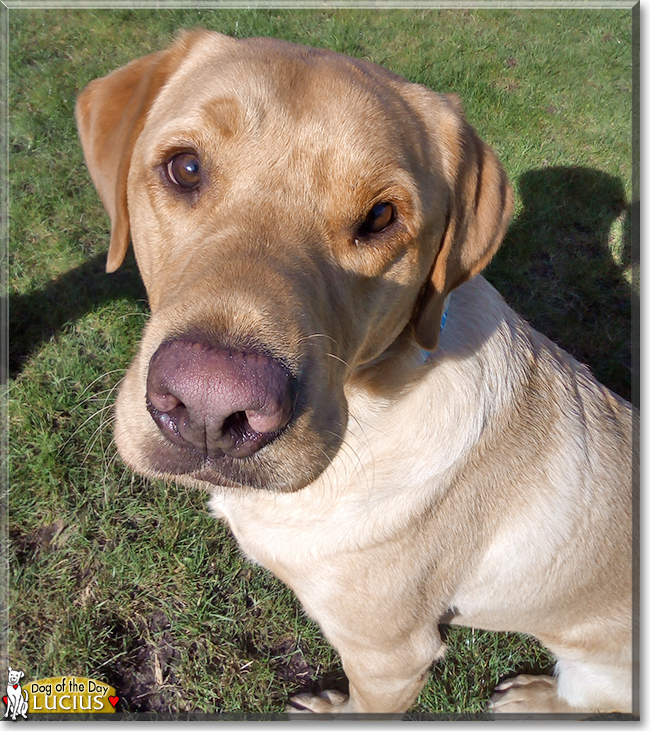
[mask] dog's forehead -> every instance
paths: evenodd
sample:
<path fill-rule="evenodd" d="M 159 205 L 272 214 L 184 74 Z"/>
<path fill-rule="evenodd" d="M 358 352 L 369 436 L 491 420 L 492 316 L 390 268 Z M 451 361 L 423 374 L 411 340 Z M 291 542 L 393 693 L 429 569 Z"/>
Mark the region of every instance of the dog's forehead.
<path fill-rule="evenodd" d="M 309 134 L 316 127 L 320 136 L 364 136 L 371 121 L 374 136 L 385 132 L 386 137 L 403 135 L 406 127 L 415 123 L 414 117 L 403 91 L 413 85 L 383 67 L 323 49 L 311 48 L 269 38 L 233 39 L 207 33 L 205 38 L 195 45 L 161 92 L 149 115 L 149 121 L 155 126 L 168 126 L 176 120 L 185 125 L 198 124 L 210 119 L 227 134 L 256 127 L 274 125 L 280 128 L 286 119 Z"/>

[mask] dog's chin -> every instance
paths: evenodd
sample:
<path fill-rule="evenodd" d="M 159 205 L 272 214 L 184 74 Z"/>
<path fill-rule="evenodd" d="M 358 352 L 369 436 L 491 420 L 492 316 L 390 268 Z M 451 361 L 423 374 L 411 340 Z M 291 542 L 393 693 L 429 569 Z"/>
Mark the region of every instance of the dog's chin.
<path fill-rule="evenodd" d="M 294 492 L 303 488 L 318 478 L 329 464 L 329 460 L 323 460 L 316 465 L 311 457 L 301 467 L 293 463 L 293 469 L 289 470 L 281 463 L 260 453 L 253 456 L 240 459 L 225 457 L 215 460 L 207 460 L 200 469 L 188 474 L 191 479 L 211 489 L 215 487 L 239 488 L 280 492 Z"/>
<path fill-rule="evenodd" d="M 158 435 L 136 441 L 118 427 L 116 437 L 118 451 L 124 462 L 135 471 L 148 477 L 175 481 L 188 486 L 211 490 L 216 487 L 250 489 L 283 492 L 295 492 L 309 485 L 323 473 L 342 444 L 344 429 L 328 431 L 328 439 L 307 438 L 303 435 L 290 435 L 265 446 L 254 454 L 240 458 L 224 455 L 217 458 L 201 456 L 192 450 L 165 441 Z"/>

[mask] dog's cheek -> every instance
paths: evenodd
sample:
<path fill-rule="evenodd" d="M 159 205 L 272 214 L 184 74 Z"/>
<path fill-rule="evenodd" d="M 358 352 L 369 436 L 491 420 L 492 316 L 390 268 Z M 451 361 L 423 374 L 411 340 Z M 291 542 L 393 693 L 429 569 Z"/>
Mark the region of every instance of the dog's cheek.
<path fill-rule="evenodd" d="M 118 451 L 124 462 L 136 471 L 143 471 L 143 463 L 142 444 L 146 435 L 150 432 L 154 432 L 155 426 L 146 410 L 144 389 L 141 384 L 139 376 L 141 357 L 139 353 L 130 366 L 118 393 L 115 406 L 115 440 Z"/>
<path fill-rule="evenodd" d="M 398 263 L 395 271 L 378 280 L 364 302 L 357 304 L 354 311 L 367 313 L 363 329 L 359 336 L 357 355 L 353 362 L 358 365 L 362 365 L 376 359 L 391 346 L 407 326 L 412 314 L 413 307 L 421 287 L 421 281 L 426 276 L 424 268 L 417 261 L 417 251 L 412 256 Z"/>

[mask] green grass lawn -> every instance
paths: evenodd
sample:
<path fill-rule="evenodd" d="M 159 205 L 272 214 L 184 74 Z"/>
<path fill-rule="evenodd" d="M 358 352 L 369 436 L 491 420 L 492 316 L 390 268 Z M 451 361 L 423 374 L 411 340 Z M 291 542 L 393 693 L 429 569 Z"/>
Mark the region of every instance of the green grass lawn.
<path fill-rule="evenodd" d="M 632 196 L 632 19 L 631 10 L 265 10 L 9 10 L 10 374 L 9 392 L 10 488 L 8 504 L 9 607 L 8 664 L 25 670 L 27 680 L 69 674 L 108 681 L 120 694 L 123 709 L 164 712 L 280 712 L 290 694 L 315 688 L 345 686 L 340 661 L 288 589 L 263 569 L 245 563 L 228 531 L 208 515 L 205 495 L 135 476 L 122 465 L 112 443 L 112 402 L 147 318 L 145 295 L 132 256 L 113 276 L 103 274 L 110 225 L 84 166 L 73 117 L 75 97 L 87 82 L 145 53 L 165 47 L 180 29 L 199 25 L 238 36 L 269 35 L 367 58 L 439 91 L 455 91 L 462 97 L 468 119 L 498 152 L 517 192 L 516 214 L 504 244 L 486 274 L 511 304 L 539 329 L 589 365 L 599 380 L 628 399 L 631 394 L 631 302 L 638 295 L 631 254 L 630 207 Z M 499 679 L 526 670 L 548 670 L 553 661 L 529 638 L 452 628 L 445 631 L 448 655 L 433 671 L 414 712 L 479 712 Z"/>

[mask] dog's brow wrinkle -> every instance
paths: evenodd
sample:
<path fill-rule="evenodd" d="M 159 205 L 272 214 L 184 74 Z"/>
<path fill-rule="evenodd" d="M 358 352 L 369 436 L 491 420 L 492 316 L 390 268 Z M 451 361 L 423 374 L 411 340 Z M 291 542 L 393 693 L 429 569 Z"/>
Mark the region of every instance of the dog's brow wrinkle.
<path fill-rule="evenodd" d="M 210 100 L 204 105 L 203 110 L 200 114 L 201 117 L 206 117 L 212 121 L 218 129 L 222 136 L 227 139 L 235 136 L 241 127 L 244 114 L 239 100 L 234 96 L 229 96 Z"/>

